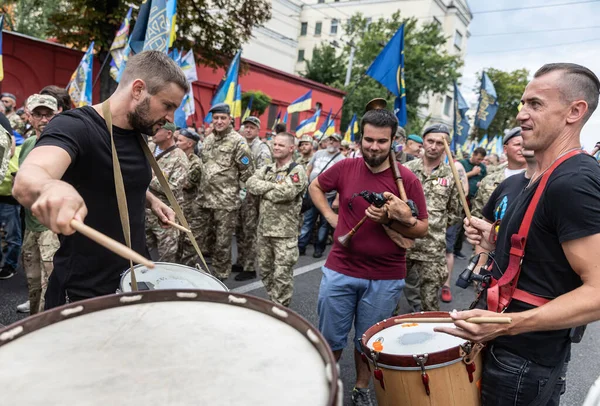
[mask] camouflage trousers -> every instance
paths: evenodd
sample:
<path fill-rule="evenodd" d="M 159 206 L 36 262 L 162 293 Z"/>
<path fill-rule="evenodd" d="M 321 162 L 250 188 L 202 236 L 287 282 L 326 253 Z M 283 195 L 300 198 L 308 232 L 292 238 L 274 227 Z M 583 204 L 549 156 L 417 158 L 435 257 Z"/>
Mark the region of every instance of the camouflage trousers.
<path fill-rule="evenodd" d="M 255 195 L 247 194 L 238 213 L 235 233 L 238 253 L 236 263 L 244 268 L 244 271 L 250 272 L 255 271 L 256 250 L 257 248 L 256 242 L 260 199 Z"/>
<path fill-rule="evenodd" d="M 210 252 L 212 263 L 216 277 L 223 279 L 228 278 L 231 272 L 232 258 L 231 252 L 232 244 L 232 237 L 235 229 L 237 216 L 237 210 L 200 209 L 198 213 L 198 226 L 201 231 L 198 236 L 197 241 L 203 253 Z"/>
<path fill-rule="evenodd" d="M 178 258 L 179 230 L 172 227 L 166 229 L 162 228 L 158 219 L 149 209 L 146 209 L 146 242 L 149 250 L 156 250 L 158 253 L 158 261 L 175 263 Z"/>
<path fill-rule="evenodd" d="M 192 267 L 195 267 L 196 264 L 201 264 L 201 261 L 196 251 L 191 242 L 187 233 L 181 232 L 180 234 L 179 249 L 180 253 L 178 263 Z M 197 215 L 190 213 L 186 213 L 186 219 L 195 238 L 199 245 L 200 234 L 206 231 L 199 228 L 199 221 Z M 203 250 L 202 252 L 203 256 L 205 253 Z"/>
<path fill-rule="evenodd" d="M 446 264 L 445 257 L 437 261 L 420 261 L 407 259 L 406 263 L 407 269 L 406 283 L 404 293 L 408 302 L 412 309 L 426 311 L 439 311 L 439 290 L 445 282 L 449 274 Z"/>
<path fill-rule="evenodd" d="M 28 284 L 30 307 L 30 314 L 32 315 L 44 310 L 45 302 L 44 298 L 46 291 L 49 277 L 53 269 L 53 258 L 60 245 L 58 237 L 56 234 L 49 230 L 42 232 L 33 232 L 26 230 L 24 236 L 22 249 L 21 253 L 24 270 L 26 274 Z"/>
<path fill-rule="evenodd" d="M 258 261 L 262 280 L 270 299 L 274 302 L 285 306 L 289 306 L 291 302 L 293 291 L 293 266 L 297 263 L 299 255 L 298 244 L 298 239 L 295 237 L 269 237 L 261 236 L 259 232 L 257 244 L 258 246 Z"/>

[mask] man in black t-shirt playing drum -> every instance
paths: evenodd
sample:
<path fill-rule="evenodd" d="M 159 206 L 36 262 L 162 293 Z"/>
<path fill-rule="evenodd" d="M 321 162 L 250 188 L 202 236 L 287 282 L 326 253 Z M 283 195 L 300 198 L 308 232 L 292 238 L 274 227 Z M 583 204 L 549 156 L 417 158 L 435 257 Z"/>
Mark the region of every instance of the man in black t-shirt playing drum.
<path fill-rule="evenodd" d="M 15 181 L 13 194 L 22 205 L 30 209 L 42 224 L 59 234 L 61 246 L 54 258 L 54 270 L 49 280 L 46 297 L 46 310 L 64 304 L 67 300 L 74 301 L 114 293 L 119 286 L 120 274 L 129 267 L 129 262 L 79 234 L 70 225 L 71 219 L 77 219 L 118 241 L 125 242 L 117 204 L 111 150 L 111 138 L 103 116 L 101 104 L 67 111 L 55 117 L 46 127 L 35 147 L 21 166 Z M 175 219 L 174 212 L 148 191 L 152 173 L 140 144 L 141 134 L 152 134 L 152 129 L 173 121 L 173 115 L 190 87 L 180 67 L 163 53 L 155 51 L 146 51 L 129 58 L 118 88 L 109 99 L 113 125 L 114 141 L 120 164 L 128 206 L 132 249 L 148 257 L 145 240 L 145 207 L 149 207 L 162 223 Z"/>
<path fill-rule="evenodd" d="M 600 319 L 600 267 L 596 255 L 600 242 L 600 167 L 593 157 L 581 152 L 580 135 L 582 128 L 598 105 L 600 82 L 593 72 L 579 65 L 562 63 L 545 65 L 537 71 L 525 90 L 517 119 L 522 129 L 523 147 L 534 151 L 537 167 L 529 184 L 508 208 L 501 224 L 495 245 L 489 242 L 491 224 L 481 219 L 464 220 L 468 241 L 494 253 L 497 264 L 491 273 L 496 280 L 510 274 L 519 243 L 518 239 L 511 243 L 511 237 L 519 231 L 521 224 L 530 224 L 515 292 L 508 304 L 505 315 L 512 317 L 512 324 L 473 324 L 465 321 L 468 317 L 496 315 L 488 310 L 473 310 L 451 314 L 457 328 L 439 328 L 444 332 L 478 342 L 487 342 L 481 389 L 483 405 L 557 405 L 565 388 L 566 368 L 574 335 L 574 328 Z M 527 221 L 524 215 L 538 188 L 548 172 L 549 176 L 531 220 Z M 504 306 L 495 306 L 496 291 L 494 287 L 487 290 L 486 306 L 502 311 Z M 551 171 L 553 164 L 563 161 Z"/>

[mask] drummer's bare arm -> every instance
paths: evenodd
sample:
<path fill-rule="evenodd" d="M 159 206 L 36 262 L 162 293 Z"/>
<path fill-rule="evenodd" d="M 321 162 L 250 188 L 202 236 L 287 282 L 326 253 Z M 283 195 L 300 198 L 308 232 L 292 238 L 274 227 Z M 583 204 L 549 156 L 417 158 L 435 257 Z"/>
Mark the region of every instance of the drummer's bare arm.
<path fill-rule="evenodd" d="M 501 335 L 514 335 L 528 332 L 567 329 L 600 320 L 600 262 L 596 261 L 590 256 L 590 252 L 595 252 L 600 244 L 600 233 L 590 236 L 563 243 L 562 248 L 571 267 L 581 278 L 583 285 L 576 289 L 560 296 L 544 305 L 525 312 L 504 314 L 513 318 L 513 322 L 507 325 L 491 324 L 482 324 L 478 325 L 462 321 L 470 317 L 479 316 L 494 316 L 498 313 L 480 310 L 474 310 L 450 314 L 456 320 L 455 325 L 461 329 L 441 328 L 437 330 L 468 339 L 483 342 L 489 341 Z"/>
<path fill-rule="evenodd" d="M 15 198 L 24 206 L 31 209 L 40 222 L 56 233 L 67 235 L 73 234 L 75 230 L 69 225 L 72 219 L 83 221 L 87 214 L 87 209 L 83 199 L 75 189 L 67 183 L 60 180 L 71 163 L 71 157 L 64 149 L 54 146 L 40 146 L 32 150 L 21 166 L 16 177 L 12 193 Z"/>
<path fill-rule="evenodd" d="M 175 212 L 168 206 L 155 196 L 148 190 L 146 193 L 146 207 L 151 209 L 152 212 L 157 216 L 161 223 L 161 228 L 168 228 L 171 226 L 166 223 L 168 220 L 174 222 L 176 219 Z"/>

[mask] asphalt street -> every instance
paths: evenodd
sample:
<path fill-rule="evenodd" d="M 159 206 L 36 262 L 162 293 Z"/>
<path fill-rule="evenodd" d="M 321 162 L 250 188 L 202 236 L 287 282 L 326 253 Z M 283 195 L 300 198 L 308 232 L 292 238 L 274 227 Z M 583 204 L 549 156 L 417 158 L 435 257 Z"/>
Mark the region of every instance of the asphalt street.
<path fill-rule="evenodd" d="M 567 390 L 561 401 L 561 405 L 574 406 L 581 405 L 590 387 L 600 374 L 600 358 L 597 353 L 600 346 L 600 323 L 595 323 L 589 326 L 581 343 L 573 345 L 572 356 L 567 379 Z M 312 248 L 308 247 L 307 256 L 302 256 L 295 268 L 294 297 L 290 307 L 314 325 L 318 324 L 317 309 L 317 300 L 319 285 L 321 278 L 320 266 L 325 263 L 325 257 L 318 259 L 312 258 Z M 27 316 L 16 312 L 16 306 L 26 300 L 27 296 L 26 279 L 21 269 L 12 279 L 0 281 L 0 324 L 8 325 Z M 351 405 L 349 394 L 354 384 L 355 375 L 351 343 L 345 350 L 340 363 L 340 367 L 345 394 L 344 399 L 344 405 Z M 235 282 L 232 277 L 225 284 L 235 292 L 248 294 L 266 298 L 266 293 L 259 279 L 242 282 Z M 442 310 L 462 309 L 467 307 L 473 299 L 474 294 L 472 289 L 463 290 L 453 285 L 453 303 L 441 303 Z M 457 259 L 455 265 L 453 273 L 453 284 L 458 274 L 466 267 L 466 261 Z M 402 313 L 409 313 L 407 303 L 402 299 Z M 467 253 L 467 246 L 463 249 Z"/>

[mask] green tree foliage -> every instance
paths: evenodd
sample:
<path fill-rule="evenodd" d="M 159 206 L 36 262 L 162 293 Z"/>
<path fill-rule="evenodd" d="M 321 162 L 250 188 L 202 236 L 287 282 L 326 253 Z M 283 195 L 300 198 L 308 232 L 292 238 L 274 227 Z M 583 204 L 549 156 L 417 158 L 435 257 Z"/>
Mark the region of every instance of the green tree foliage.
<path fill-rule="evenodd" d="M 271 97 L 260 91 L 250 91 L 242 93 L 242 114 L 244 113 L 251 97 L 253 98 L 251 109 L 251 114 L 256 116 L 260 116 L 264 113 L 271 103 L 272 100 Z"/>
<path fill-rule="evenodd" d="M 303 76 L 309 79 L 320 83 L 329 84 L 339 82 L 343 82 L 346 72 L 346 65 L 345 58 L 338 55 L 336 55 L 336 49 L 331 45 L 327 43 L 323 43 L 313 50 L 312 59 L 306 61 L 306 71 Z"/>
<path fill-rule="evenodd" d="M 497 135 L 503 136 L 505 129 L 510 129 L 517 126 L 516 117 L 518 110 L 518 106 L 528 81 L 529 73 L 528 69 L 520 69 L 508 72 L 488 67 L 485 71 L 494 85 L 497 95 L 497 99 L 499 107 L 497 112 L 488 129 L 488 130 L 477 129 L 477 138 L 480 139 L 487 133 L 490 139 Z M 479 93 L 481 84 L 481 76 L 482 72 L 478 72 L 479 79 L 474 91 Z"/>
<path fill-rule="evenodd" d="M 50 24 L 46 16 L 59 12 L 64 1 L 58 0 L 5 0 L 0 3 L 0 13 L 6 16 L 5 26 L 12 31 L 39 38 L 46 38 L 50 29 Z"/>

